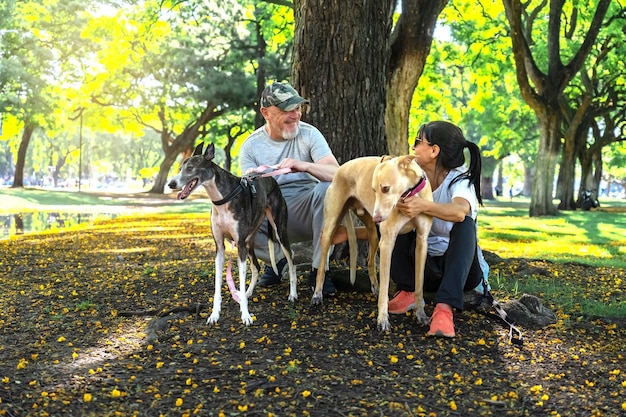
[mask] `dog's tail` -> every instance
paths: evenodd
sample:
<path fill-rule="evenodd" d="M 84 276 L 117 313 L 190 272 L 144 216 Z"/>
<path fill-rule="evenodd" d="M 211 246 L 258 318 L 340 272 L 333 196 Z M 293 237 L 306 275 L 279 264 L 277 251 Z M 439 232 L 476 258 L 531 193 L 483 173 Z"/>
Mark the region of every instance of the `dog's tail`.
<path fill-rule="evenodd" d="M 268 249 L 269 251 L 272 268 L 275 274 L 279 276 L 280 272 L 277 267 L 275 255 L 274 250 L 274 238 L 271 236 L 269 236 L 268 243 Z M 269 235 L 273 234 L 273 232 L 271 228 L 268 230 L 270 230 Z"/>
<path fill-rule="evenodd" d="M 354 286 L 356 279 L 356 272 L 358 252 L 357 240 L 353 223 L 351 211 L 349 209 L 344 216 L 344 222 L 347 232 L 348 237 L 349 253 L 350 260 L 349 258 L 350 270 L 349 268 L 350 283 Z"/>

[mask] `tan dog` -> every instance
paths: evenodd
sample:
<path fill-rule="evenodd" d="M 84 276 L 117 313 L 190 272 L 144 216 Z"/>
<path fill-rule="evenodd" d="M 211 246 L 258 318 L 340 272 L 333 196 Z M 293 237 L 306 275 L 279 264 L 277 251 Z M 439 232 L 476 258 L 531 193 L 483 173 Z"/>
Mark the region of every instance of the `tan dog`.
<path fill-rule="evenodd" d="M 362 157 L 347 162 L 340 167 L 326 193 L 324 211 L 324 224 L 321 242 L 322 254 L 328 254 L 335 231 L 345 217 L 348 223 L 349 240 L 352 248 L 355 243 L 354 233 L 350 226 L 348 211 L 352 208 L 363 222 L 367 230 L 369 243 L 368 272 L 374 294 L 378 294 L 378 311 L 377 326 L 380 331 L 390 330 L 388 310 L 391 257 L 397 236 L 415 229 L 417 233 L 415 253 L 415 300 L 417 321 L 424 325 L 428 323 L 429 319 L 424 310 L 423 293 L 424 269 L 427 250 L 427 239 L 432 223 L 432 217 L 424 214 L 411 218 L 405 216 L 396 209 L 396 202 L 412 194 L 432 201 L 432 189 L 424 173 L 417 163 L 414 156 L 396 157 Z M 323 256 L 317 273 L 315 290 L 312 299 L 312 305 L 321 304 L 323 299 L 322 290 L 325 275 L 326 257 Z M 379 223 L 380 237 L 380 288 L 376 275 L 374 259 L 379 243 L 375 223 Z M 355 275 L 351 269 L 351 280 Z M 354 253 L 351 248 L 351 258 Z"/>

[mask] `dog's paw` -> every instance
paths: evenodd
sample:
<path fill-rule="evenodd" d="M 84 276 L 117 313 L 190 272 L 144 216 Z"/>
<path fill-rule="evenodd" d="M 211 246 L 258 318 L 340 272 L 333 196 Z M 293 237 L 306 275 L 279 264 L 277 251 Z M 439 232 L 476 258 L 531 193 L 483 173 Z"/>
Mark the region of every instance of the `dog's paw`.
<path fill-rule="evenodd" d="M 379 319 L 377 323 L 377 327 L 380 332 L 384 332 L 392 330 L 391 329 L 390 323 L 388 319 Z"/>
<path fill-rule="evenodd" d="M 248 313 L 247 314 L 243 313 L 241 317 L 244 325 L 249 326 L 253 324 L 253 320 L 252 316 Z"/>
<path fill-rule="evenodd" d="M 318 294 L 314 293 L 312 298 L 311 300 L 311 304 L 314 305 L 321 305 L 323 300 L 323 296 L 320 291 L 320 293 Z"/>
<path fill-rule="evenodd" d="M 291 294 L 291 292 L 288 298 L 289 301 L 292 302 L 296 302 L 298 297 L 297 294 L 298 293 Z"/>
<path fill-rule="evenodd" d="M 207 320 L 207 324 L 213 324 L 217 323 L 220 317 L 220 314 L 217 312 L 213 312 L 209 317 Z"/>
<path fill-rule="evenodd" d="M 418 322 L 420 324 L 423 326 L 428 325 L 430 321 L 430 317 L 426 314 L 423 307 L 421 308 L 416 308 L 415 311 L 415 315 Z"/>

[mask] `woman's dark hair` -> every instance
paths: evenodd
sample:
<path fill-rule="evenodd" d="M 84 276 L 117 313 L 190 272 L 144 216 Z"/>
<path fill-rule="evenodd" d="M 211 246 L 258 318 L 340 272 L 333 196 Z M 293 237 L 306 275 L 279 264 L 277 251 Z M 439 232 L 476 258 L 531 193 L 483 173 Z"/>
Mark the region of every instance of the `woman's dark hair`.
<path fill-rule="evenodd" d="M 463 179 L 467 178 L 474 187 L 478 202 L 482 205 L 481 187 L 480 189 L 482 163 L 480 150 L 476 144 L 465 139 L 462 130 L 454 124 L 444 121 L 435 121 L 424 124 L 420 127 L 417 134 L 417 138 L 425 139 L 431 145 L 439 145 L 440 151 L 436 164 L 436 171 L 442 170 L 449 171 L 463 165 L 465 161 L 464 149 L 467 148 L 470 155 L 470 164 L 468 170 L 453 180 L 451 184 Z"/>

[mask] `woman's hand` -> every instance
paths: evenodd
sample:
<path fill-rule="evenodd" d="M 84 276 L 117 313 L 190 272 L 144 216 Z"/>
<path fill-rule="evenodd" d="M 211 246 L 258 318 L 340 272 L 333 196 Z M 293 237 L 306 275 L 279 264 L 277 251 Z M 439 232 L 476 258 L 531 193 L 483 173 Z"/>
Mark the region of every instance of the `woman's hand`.
<path fill-rule="evenodd" d="M 408 217 L 412 218 L 422 213 L 447 221 L 460 222 L 464 220 L 465 216 L 469 215 L 471 208 L 470 203 L 463 198 L 457 197 L 453 198 L 450 203 L 435 203 L 429 200 L 425 200 L 417 196 L 413 196 L 399 200 L 396 206 L 401 213 Z"/>
<path fill-rule="evenodd" d="M 426 211 L 426 203 L 430 202 L 416 196 L 411 196 L 411 197 L 400 199 L 396 205 L 399 211 L 404 215 L 410 218 L 414 218 L 419 214 Z"/>

